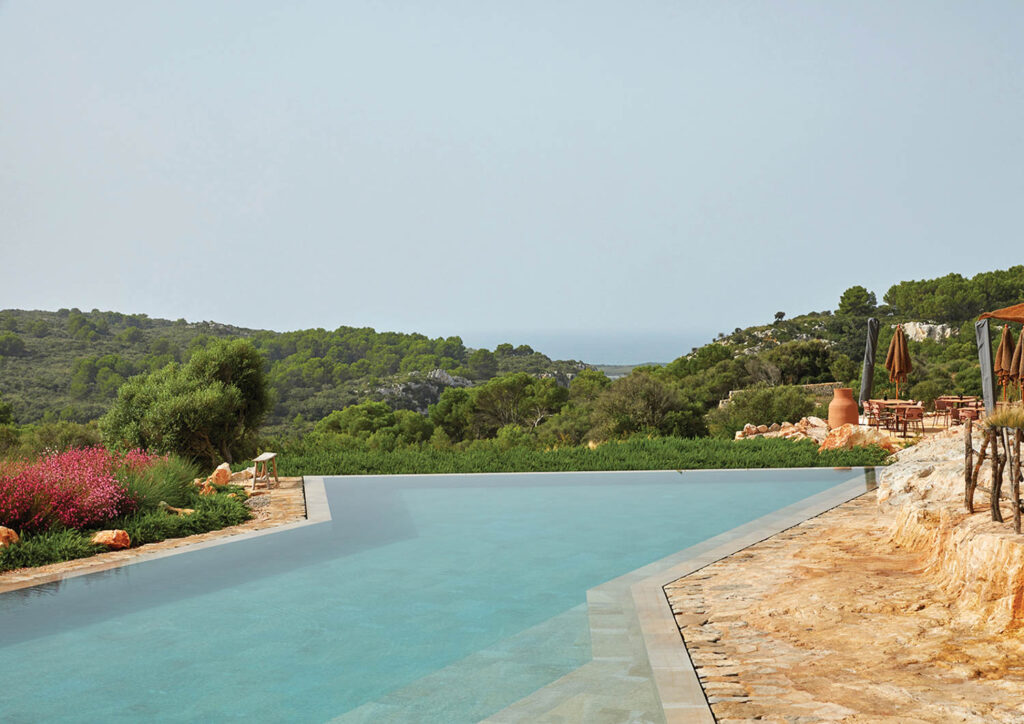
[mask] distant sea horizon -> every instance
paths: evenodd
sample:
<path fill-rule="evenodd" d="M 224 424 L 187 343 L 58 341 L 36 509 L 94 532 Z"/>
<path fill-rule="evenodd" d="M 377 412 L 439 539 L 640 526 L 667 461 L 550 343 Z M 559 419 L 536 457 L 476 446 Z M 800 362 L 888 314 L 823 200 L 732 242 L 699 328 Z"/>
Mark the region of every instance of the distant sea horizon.
<path fill-rule="evenodd" d="M 478 333 L 462 335 L 464 342 L 468 347 L 493 349 L 499 344 L 507 342 L 517 346 L 525 344 L 553 359 L 566 360 L 577 360 L 596 365 L 635 365 L 647 363 L 667 363 L 714 339 L 714 333 L 692 332 L 592 332 L 515 331 Z"/>

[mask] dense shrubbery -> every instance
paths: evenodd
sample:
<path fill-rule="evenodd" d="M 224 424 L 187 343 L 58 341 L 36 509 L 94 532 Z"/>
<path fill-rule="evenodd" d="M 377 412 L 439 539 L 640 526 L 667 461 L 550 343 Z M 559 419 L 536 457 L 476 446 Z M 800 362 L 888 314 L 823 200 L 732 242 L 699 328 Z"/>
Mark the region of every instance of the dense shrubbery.
<path fill-rule="evenodd" d="M 155 510 L 161 502 L 177 507 L 184 507 L 194 500 L 195 487 L 192 481 L 199 476 L 199 469 L 195 464 L 173 456 L 155 459 L 146 465 L 125 466 L 118 472 L 118 481 L 135 503 L 135 510 L 146 511 Z"/>
<path fill-rule="evenodd" d="M 214 466 L 222 460 L 230 462 L 235 458 L 249 454 L 256 447 L 256 434 L 270 407 L 271 396 L 264 372 L 262 359 L 251 343 L 243 340 L 218 341 L 195 353 L 185 366 L 173 363 L 149 375 L 134 378 L 118 390 L 118 399 L 99 423 L 108 444 L 120 447 L 136 447 L 164 453 L 173 453 Z"/>
<path fill-rule="evenodd" d="M 134 547 L 167 539 L 203 533 L 242 523 L 250 517 L 250 512 L 243 502 L 244 492 L 236 488 L 227 488 L 219 495 L 196 497 L 189 505 L 194 508 L 193 514 L 181 516 L 169 514 L 159 510 L 135 513 L 105 522 L 107 527 L 127 530 Z M 41 565 L 90 556 L 107 550 L 105 546 L 91 543 L 91 532 L 65 528 L 24 533 L 19 543 L 0 549 L 0 571 Z M 228 492 L 235 492 L 236 498 L 229 497 Z"/>
<path fill-rule="evenodd" d="M 122 469 L 129 471 L 151 464 L 152 458 L 144 453 L 133 451 L 122 455 L 110 453 L 102 448 L 89 448 L 48 455 L 34 462 L 14 465 L 12 470 L 0 475 L 0 524 L 19 531 L 32 532 L 57 527 L 81 529 L 94 526 L 136 509 L 137 503 L 117 478 Z"/>
<path fill-rule="evenodd" d="M 13 460 L 23 460 L 34 459 L 46 452 L 61 452 L 73 449 L 99 446 L 102 441 L 99 429 L 95 422 L 84 424 L 61 421 L 18 426 L 10 424 L 0 424 L 0 459 Z"/>
<path fill-rule="evenodd" d="M 804 388 L 792 386 L 769 387 L 762 384 L 735 393 L 728 403 L 711 411 L 708 415 L 709 430 L 716 436 L 732 439 L 735 432 L 742 429 L 745 424 L 766 425 L 788 421 L 795 423 L 812 412 L 814 405 L 814 399 Z"/>
<path fill-rule="evenodd" d="M 819 453 L 816 445 L 808 440 L 798 442 L 762 438 L 735 442 L 711 438 L 693 440 L 667 437 L 638 437 L 606 443 L 591 449 L 587 446 L 535 449 L 520 445 L 506 448 L 499 440 L 476 441 L 464 449 L 439 449 L 429 446 L 399 449 L 392 452 L 371 449 L 366 446 L 330 446 L 321 440 L 314 444 L 292 445 L 281 457 L 281 471 L 288 475 L 327 475 L 437 473 L 684 469 L 866 466 L 884 464 L 889 453 L 877 447 Z"/>
<path fill-rule="evenodd" d="M 172 362 L 182 363 L 216 339 L 247 338 L 266 360 L 266 372 L 276 399 L 267 421 L 278 429 L 289 425 L 298 414 L 315 422 L 334 410 L 362 401 L 384 399 L 382 389 L 407 383 L 422 384 L 424 375 L 437 368 L 478 382 L 506 373 L 555 374 L 563 378 L 579 370 L 578 362 L 554 361 L 525 345 L 501 344 L 493 351 L 467 349 L 459 337 L 431 339 L 423 335 L 373 331 L 368 328 L 340 327 L 333 331 L 314 329 L 283 333 L 249 330 L 211 322 L 187 323 L 112 312 L 69 310 L 54 312 L 7 310 L 0 312 L 0 352 L 0 386 L 13 406 L 16 420 L 23 423 L 63 419 L 82 423 L 100 417 L 114 398 L 120 385 L 135 375 L 153 372 Z"/>
<path fill-rule="evenodd" d="M 127 530 L 134 546 L 169 538 L 205 532 L 240 523 L 251 517 L 241 488 L 228 487 L 211 496 L 200 496 L 192 482 L 198 471 L 193 464 L 174 457 L 159 457 L 136 450 L 123 453 L 110 452 L 101 448 L 86 448 L 45 455 L 38 460 L 13 463 L 10 471 L 0 476 L 0 524 L 18 531 L 22 541 L 0 549 L 0 570 L 48 563 L 91 555 L 106 549 L 90 542 L 92 530 L 102 527 Z M 175 515 L 162 509 L 161 503 L 195 509 L 191 515 Z"/>
<path fill-rule="evenodd" d="M 789 318 L 779 311 L 771 324 L 737 330 L 660 368 L 639 368 L 617 381 L 573 363 L 554 362 L 524 345 L 501 344 L 494 350 L 468 350 L 458 337 L 430 339 L 422 335 L 383 333 L 347 327 L 281 334 L 109 313 L 68 310 L 52 313 L 9 311 L 0 313 L 0 381 L 15 420 L 46 419 L 41 427 L 11 426 L 11 411 L 0 402 L 0 457 L 29 457 L 41 450 L 96 444 L 95 428 L 70 423 L 99 416 L 117 388 L 120 395 L 103 422 L 108 441 L 123 447 L 142 446 L 158 451 L 174 451 L 209 464 L 249 455 L 259 444 L 256 428 L 266 416 L 276 436 L 304 437 L 303 450 L 363 456 L 397 455 L 486 456 L 499 452 L 514 459 L 546 455 L 546 448 L 571 449 L 584 443 L 623 440 L 636 435 L 686 439 L 712 433 L 727 436 L 746 423 L 765 424 L 797 419 L 810 411 L 810 401 L 794 386 L 835 380 L 859 390 L 866 316 L 875 314 L 882 322 L 878 348 L 885 351 L 895 323 L 907 320 L 941 322 L 959 326 L 959 335 L 940 342 L 911 342 L 914 369 L 904 389 L 912 397 L 929 401 L 941 393 L 979 394 L 980 378 L 971 323 L 979 312 L 1019 302 L 1024 296 L 1024 265 L 967 279 L 957 275 L 893 285 L 881 300 L 863 286 L 852 286 L 840 296 L 837 309 Z M 873 384 L 877 394 L 894 393 L 878 363 Z M 435 367 L 472 380 L 437 379 L 424 374 Z M 243 350 L 234 363 L 222 364 L 225 349 Z M 732 390 L 743 390 L 724 409 L 717 406 Z M 267 385 L 277 394 L 276 406 L 269 408 Z M 422 410 L 434 399 L 426 417 L 400 407 Z M 242 386 L 234 370 L 257 383 Z M 280 450 L 282 443 L 262 441 L 262 446 Z"/>

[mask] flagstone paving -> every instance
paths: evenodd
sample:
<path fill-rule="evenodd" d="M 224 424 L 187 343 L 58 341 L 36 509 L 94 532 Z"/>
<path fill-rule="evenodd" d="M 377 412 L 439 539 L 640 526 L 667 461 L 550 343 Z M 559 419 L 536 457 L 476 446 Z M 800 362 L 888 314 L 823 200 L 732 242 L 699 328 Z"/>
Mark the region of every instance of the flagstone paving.
<path fill-rule="evenodd" d="M 874 493 L 867 494 L 671 583 L 664 587 L 692 660 L 716 718 L 721 723 L 746 721 L 809 722 L 1024 722 L 1024 636 L 1019 632 L 1001 633 L 970 625 L 970 616 L 961 616 L 961 602 L 942 591 L 924 569 L 924 556 L 897 547 L 889 538 L 890 515 L 877 508 Z"/>

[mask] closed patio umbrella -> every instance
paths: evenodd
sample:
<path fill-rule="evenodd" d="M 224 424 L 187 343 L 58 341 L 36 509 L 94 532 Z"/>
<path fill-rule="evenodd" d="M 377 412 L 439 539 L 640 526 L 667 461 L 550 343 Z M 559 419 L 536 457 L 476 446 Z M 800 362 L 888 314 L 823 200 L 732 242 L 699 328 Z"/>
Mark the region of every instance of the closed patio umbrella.
<path fill-rule="evenodd" d="M 912 370 L 912 363 L 910 358 L 905 335 L 901 325 L 897 325 L 887 353 L 885 367 L 889 372 L 889 381 L 896 384 L 896 398 L 899 399 L 899 384 L 906 381 L 908 375 Z"/>
<path fill-rule="evenodd" d="M 872 397 L 874 370 L 879 329 L 879 321 L 874 318 L 869 318 L 867 322 L 867 333 L 859 399 L 861 407 Z"/>
<path fill-rule="evenodd" d="M 1012 382 L 1016 382 L 1021 392 L 1022 399 L 1024 399 L 1024 329 L 1020 335 L 1012 357 L 1009 376 Z"/>
<path fill-rule="evenodd" d="M 994 372 L 999 381 L 999 383 L 1003 388 L 1003 399 L 1006 400 L 1006 386 L 1011 382 L 1011 370 L 1014 351 L 1014 342 L 1012 333 L 1009 329 L 1008 325 L 1004 325 L 999 345 L 996 351 L 994 362 Z"/>

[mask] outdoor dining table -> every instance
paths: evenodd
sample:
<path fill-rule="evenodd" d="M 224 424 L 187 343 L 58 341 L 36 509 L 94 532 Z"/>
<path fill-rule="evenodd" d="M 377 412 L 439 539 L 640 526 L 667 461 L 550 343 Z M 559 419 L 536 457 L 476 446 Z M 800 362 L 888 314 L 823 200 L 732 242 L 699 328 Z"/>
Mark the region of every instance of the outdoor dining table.
<path fill-rule="evenodd" d="M 935 399 L 937 400 L 941 400 L 949 406 L 956 408 L 967 406 L 974 406 L 978 403 L 978 398 L 974 396 L 940 396 Z"/>
<path fill-rule="evenodd" d="M 960 415 L 960 411 L 966 409 L 978 409 L 982 402 L 975 396 L 940 396 L 935 400 L 942 400 L 950 409 L 953 424 L 958 424 L 963 421 Z"/>
<path fill-rule="evenodd" d="M 907 436 L 908 423 L 905 412 L 907 408 L 916 406 L 918 403 L 907 400 L 895 399 L 892 400 L 884 399 L 878 400 L 871 400 L 871 402 L 888 409 L 892 410 L 895 418 L 895 430 L 899 430 L 902 424 L 903 437 Z"/>

